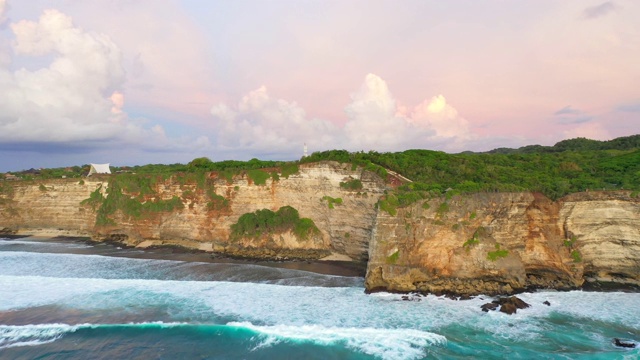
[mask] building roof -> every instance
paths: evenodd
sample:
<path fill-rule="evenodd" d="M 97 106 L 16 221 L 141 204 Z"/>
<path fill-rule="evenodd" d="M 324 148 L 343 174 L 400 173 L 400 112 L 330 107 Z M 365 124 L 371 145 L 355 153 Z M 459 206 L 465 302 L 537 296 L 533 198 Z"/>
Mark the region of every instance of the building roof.
<path fill-rule="evenodd" d="M 90 164 L 90 170 L 88 175 L 95 174 L 111 174 L 109 163 L 105 164 Z"/>

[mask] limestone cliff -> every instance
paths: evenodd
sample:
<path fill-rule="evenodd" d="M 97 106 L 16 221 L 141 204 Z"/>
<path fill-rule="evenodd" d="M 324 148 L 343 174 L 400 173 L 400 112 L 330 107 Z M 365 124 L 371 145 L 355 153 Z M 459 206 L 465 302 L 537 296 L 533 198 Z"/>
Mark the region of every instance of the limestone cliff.
<path fill-rule="evenodd" d="M 640 202 L 625 192 L 592 193 L 573 194 L 554 203 L 540 194 L 524 193 L 487 193 L 434 199 L 399 210 L 395 217 L 380 211 L 371 243 L 366 282 L 367 290 L 416 291 L 465 295 L 510 293 L 535 288 L 571 289 L 582 286 L 584 282 L 614 282 L 630 286 L 640 286 Z"/>
<path fill-rule="evenodd" d="M 106 196 L 110 177 L 88 178 L 82 181 L 61 179 L 48 181 L 44 184 L 19 182 L 13 183 L 13 190 L 0 193 L 0 228 L 19 229 L 23 234 L 45 229 L 75 230 L 78 235 L 89 235 L 98 240 L 107 239 L 116 240 L 132 246 L 175 245 L 242 256 L 270 256 L 319 257 L 333 253 L 346 256 L 356 261 L 366 261 L 368 245 L 376 214 L 375 204 L 386 187 L 384 180 L 373 174 L 347 164 L 331 162 L 300 165 L 298 172 L 287 177 L 268 178 L 264 185 L 256 185 L 247 174 L 237 174 L 231 180 L 214 173 L 207 175 L 216 195 L 224 198 L 225 206 L 211 206 L 210 196 L 194 182 L 172 177 L 156 183 L 152 196 L 146 195 L 144 201 L 168 200 L 177 197 L 182 203 L 182 209 L 155 213 L 145 216 L 129 216 L 119 211 L 112 215 L 112 223 L 102 224 L 96 221 L 97 206 L 81 205 L 97 189 Z M 241 215 L 263 209 L 275 210 L 287 205 L 298 209 L 300 216 L 312 219 L 320 231 L 319 235 L 303 241 L 288 233 L 251 239 L 230 240 L 230 228 Z M 363 188 L 356 191 L 344 189 L 339 183 L 360 179 Z M 328 198 L 341 200 L 340 204 L 329 204 Z M 132 192 L 131 197 L 139 196 Z"/>
<path fill-rule="evenodd" d="M 107 197 L 117 184 L 112 176 L 50 180 L 45 182 L 7 181 L 0 183 L 0 231 L 18 231 L 25 234 L 48 232 L 59 234 L 89 236 L 96 240 L 114 240 L 133 246 L 174 245 L 231 255 L 276 259 L 285 257 L 319 258 L 332 254 L 358 262 L 368 262 L 365 287 L 369 291 L 384 290 L 405 292 L 416 291 L 462 295 L 511 293 L 536 288 L 570 289 L 585 286 L 623 286 L 640 288 L 640 199 L 630 196 L 630 192 L 593 192 L 573 194 L 555 202 L 537 193 L 485 193 L 437 197 L 398 209 L 394 216 L 376 206 L 391 182 L 358 167 L 334 161 L 300 165 L 296 173 L 276 177 L 277 169 L 270 169 L 261 186 L 247 173 L 230 175 L 212 173 L 198 179 L 184 175 L 156 179 L 149 191 L 127 189 L 116 202 L 135 198 L 138 205 L 157 205 L 154 210 L 142 213 L 111 209 L 106 218 L 103 212 Z M 319 231 L 308 237 L 299 237 L 292 231 L 262 234 L 254 237 L 231 236 L 231 227 L 244 214 L 263 209 L 275 211 L 284 206 L 296 208 L 300 217 L 312 219 Z M 354 190 L 340 184 L 356 180 L 363 185 Z M 161 200 L 172 204 L 169 209 L 159 205 Z"/>

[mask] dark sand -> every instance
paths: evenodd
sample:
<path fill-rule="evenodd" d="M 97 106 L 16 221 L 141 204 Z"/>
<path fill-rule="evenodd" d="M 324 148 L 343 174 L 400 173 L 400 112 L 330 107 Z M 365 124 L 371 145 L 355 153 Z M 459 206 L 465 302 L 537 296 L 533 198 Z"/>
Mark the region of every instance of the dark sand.
<path fill-rule="evenodd" d="M 73 252 L 79 254 L 92 254 L 110 256 L 146 259 L 169 260 L 192 262 L 217 263 L 248 264 L 305 271 L 321 274 L 352 277 L 364 277 L 366 270 L 366 264 L 353 262 L 341 261 L 299 260 L 271 261 L 230 258 L 220 254 L 213 254 L 202 251 L 174 246 L 160 247 L 152 247 L 144 249 L 130 248 L 115 243 L 95 242 L 87 238 L 66 237 L 60 236 L 52 238 L 35 237 L 21 237 L 27 240 L 81 243 L 93 245 L 89 248 L 74 249 Z"/>

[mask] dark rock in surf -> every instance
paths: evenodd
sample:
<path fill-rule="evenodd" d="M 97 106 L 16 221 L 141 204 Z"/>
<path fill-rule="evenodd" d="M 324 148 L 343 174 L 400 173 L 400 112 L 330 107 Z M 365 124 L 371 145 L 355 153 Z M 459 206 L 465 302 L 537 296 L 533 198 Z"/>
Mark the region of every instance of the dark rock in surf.
<path fill-rule="evenodd" d="M 496 310 L 500 306 L 499 311 L 508 314 L 512 314 L 517 312 L 517 309 L 525 309 L 531 306 L 519 298 L 515 296 L 510 297 L 506 297 L 500 298 L 491 302 L 492 303 L 487 303 L 481 306 L 482 311 L 487 312 L 491 310 Z"/>
<path fill-rule="evenodd" d="M 614 338 L 614 340 L 613 342 L 615 346 L 625 348 L 634 348 L 638 345 L 634 342 L 630 341 L 621 340 L 618 338 Z"/>
<path fill-rule="evenodd" d="M 551 305 L 549 301 L 544 301 L 543 304 L 549 306 Z"/>
<path fill-rule="evenodd" d="M 494 311 L 498 308 L 499 304 L 496 302 L 492 302 L 490 303 L 486 303 L 481 306 L 481 310 L 484 312 Z"/>

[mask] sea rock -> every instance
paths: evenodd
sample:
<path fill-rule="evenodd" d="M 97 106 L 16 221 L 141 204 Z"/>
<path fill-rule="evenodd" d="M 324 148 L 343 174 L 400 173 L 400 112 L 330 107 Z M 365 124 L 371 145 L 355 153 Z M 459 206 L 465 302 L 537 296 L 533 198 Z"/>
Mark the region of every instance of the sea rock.
<path fill-rule="evenodd" d="M 618 347 L 627 348 L 634 348 L 638 345 L 634 342 L 625 340 L 622 340 L 618 338 L 614 338 L 613 341 L 614 345 Z"/>
<path fill-rule="evenodd" d="M 496 302 L 491 302 L 482 305 L 481 308 L 483 312 L 495 311 L 499 306 L 500 305 Z"/>
<path fill-rule="evenodd" d="M 519 298 L 515 296 L 510 297 L 503 297 L 493 301 L 489 303 L 484 303 L 481 307 L 482 312 L 495 311 L 499 306 L 499 311 L 508 314 L 513 314 L 517 312 L 517 309 L 525 309 L 531 306 Z"/>
<path fill-rule="evenodd" d="M 551 305 L 549 301 L 544 301 L 543 304 L 549 306 Z"/>

